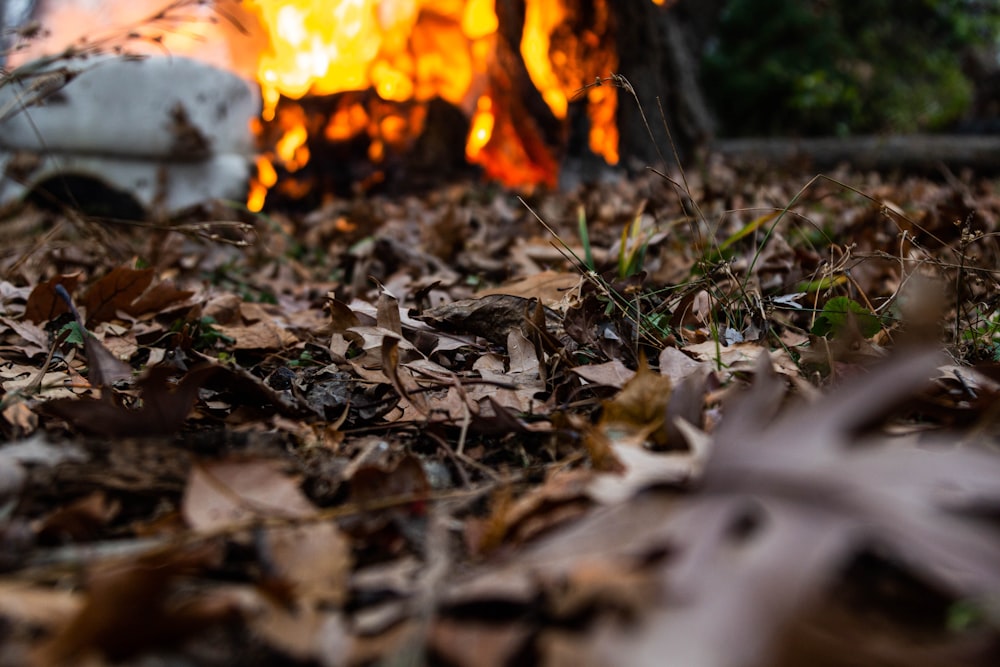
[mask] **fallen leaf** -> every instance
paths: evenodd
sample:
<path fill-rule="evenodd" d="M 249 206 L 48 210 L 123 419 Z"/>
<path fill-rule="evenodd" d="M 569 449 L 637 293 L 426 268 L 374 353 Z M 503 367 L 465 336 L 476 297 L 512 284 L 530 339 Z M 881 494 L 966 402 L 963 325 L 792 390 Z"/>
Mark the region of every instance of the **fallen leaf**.
<path fill-rule="evenodd" d="M 709 364 L 705 361 L 696 361 L 686 354 L 676 348 L 667 346 L 661 351 L 658 362 L 660 374 L 669 377 L 675 385 L 679 384 L 682 380 Z"/>
<path fill-rule="evenodd" d="M 637 372 L 624 386 L 616 396 L 602 404 L 602 412 L 598 427 L 612 443 L 630 444 L 634 446 L 641 446 L 648 440 L 657 447 L 666 448 L 669 434 L 665 426 L 672 385 L 670 378 L 654 373 L 642 359 Z"/>
<path fill-rule="evenodd" d="M 111 387 L 117 383 L 131 380 L 133 376 L 132 368 L 116 356 L 99 340 L 89 332 L 84 332 L 84 349 L 88 364 L 87 374 L 88 380 L 93 386 L 102 388 Z"/>
<path fill-rule="evenodd" d="M 128 306 L 126 312 L 135 317 L 151 313 L 160 313 L 168 308 L 182 303 L 194 295 L 194 291 L 177 288 L 174 284 L 168 281 L 163 281 L 154 284 Z"/>
<path fill-rule="evenodd" d="M 19 347 L 23 355 L 29 358 L 39 355 L 47 354 L 50 344 L 49 336 L 43 328 L 29 321 L 20 321 L 5 317 L 0 317 L 0 324 L 12 330 L 22 338 L 23 342 Z"/>
<path fill-rule="evenodd" d="M 593 364 L 575 367 L 571 370 L 591 384 L 621 388 L 635 376 L 635 371 L 629 370 L 620 360 L 616 359 L 602 364 Z"/>
<path fill-rule="evenodd" d="M 0 582 L 0 615 L 6 622 L 18 625 L 24 625 L 47 630 L 63 625 L 79 613 L 84 604 L 84 596 L 76 591 L 47 588 L 24 582 L 7 580 Z"/>
<path fill-rule="evenodd" d="M 328 522 L 269 528 L 266 533 L 269 576 L 275 576 L 293 587 L 296 600 L 307 605 L 342 605 L 348 596 L 348 586 L 352 563 L 350 543 L 334 524 Z"/>
<path fill-rule="evenodd" d="M 545 306 L 557 310 L 579 296 L 579 288 L 585 278 L 578 273 L 572 272 L 559 272 L 546 270 L 533 273 L 500 286 L 483 290 L 478 293 L 479 296 L 502 295 L 507 295 L 530 299 L 537 299 Z"/>
<path fill-rule="evenodd" d="M 189 636 L 232 617 L 234 610 L 226 600 L 215 603 L 210 594 L 188 595 L 186 600 L 174 597 L 180 592 L 175 584 L 178 576 L 196 573 L 217 562 L 222 554 L 217 545 L 206 543 L 193 548 L 151 553 L 129 562 L 108 562 L 94 567 L 89 574 L 85 601 L 81 609 L 39 647 L 36 656 L 41 665 L 81 664 L 88 656 L 101 656 L 110 660 L 121 660 L 149 648 L 172 645 Z"/>
<path fill-rule="evenodd" d="M 531 628 L 525 624 L 496 624 L 463 622 L 457 619 L 439 618 L 431 626 L 428 642 L 430 649 L 449 664 L 458 667 L 502 667 L 511 664 L 523 648 L 531 634 Z"/>
<path fill-rule="evenodd" d="M 168 366 L 154 366 L 136 381 L 140 389 L 141 405 L 137 408 L 127 408 L 118 401 L 111 390 L 105 390 L 99 399 L 89 398 L 61 398 L 48 401 L 38 408 L 44 413 L 64 419 L 77 428 L 88 433 L 111 436 L 148 435 L 163 435 L 176 432 L 188 417 L 202 384 L 219 369 L 210 363 L 191 369 L 175 386 L 170 383 L 170 378 L 174 373 L 174 369 Z"/>
<path fill-rule="evenodd" d="M 262 320 L 248 325 L 220 325 L 215 328 L 223 335 L 233 340 L 232 350 L 283 350 L 296 344 L 299 340 L 294 334 L 278 324 L 270 320 Z"/>
<path fill-rule="evenodd" d="M 95 538 L 118 514 L 121 508 L 121 503 L 108 497 L 104 490 L 99 490 L 57 509 L 37 522 L 38 538 L 43 542 L 85 541 Z"/>
<path fill-rule="evenodd" d="M 259 518 L 275 518 L 299 519 L 314 516 L 316 508 L 301 491 L 299 480 L 283 471 L 280 463 L 268 460 L 252 461 L 228 461 L 195 464 L 192 468 L 181 506 L 182 515 L 189 526 L 198 532 L 211 532 Z"/>
<path fill-rule="evenodd" d="M 522 544 L 567 521 L 582 515 L 591 506 L 586 491 L 593 473 L 583 470 L 558 471 L 548 476 L 542 485 L 533 489 L 515 501 L 495 503 L 492 515 L 486 520 L 489 530 L 482 535 L 482 539 L 475 547 L 475 553 L 486 553 L 498 547 L 501 543 L 514 545 Z"/>
<path fill-rule="evenodd" d="M 55 287 L 60 284 L 70 295 L 74 292 L 80 280 L 80 274 L 71 274 L 69 275 L 58 275 L 36 285 L 32 290 L 25 307 L 24 319 L 35 324 L 51 321 L 70 310 L 65 300 L 57 294 Z"/>
<path fill-rule="evenodd" d="M 86 290 L 80 302 L 86 309 L 88 327 L 100 322 L 115 319 L 120 311 L 128 313 L 133 303 L 153 281 L 153 269 L 133 269 L 129 267 L 118 267 L 94 283 Z"/>
<path fill-rule="evenodd" d="M 517 330 L 526 335 L 530 335 L 530 328 L 526 329 L 526 321 L 530 321 L 530 315 L 537 300 L 507 295 L 493 295 L 475 299 L 466 299 L 424 310 L 418 318 L 447 332 L 474 334 L 488 340 L 497 345 L 504 345 L 511 330 Z"/>

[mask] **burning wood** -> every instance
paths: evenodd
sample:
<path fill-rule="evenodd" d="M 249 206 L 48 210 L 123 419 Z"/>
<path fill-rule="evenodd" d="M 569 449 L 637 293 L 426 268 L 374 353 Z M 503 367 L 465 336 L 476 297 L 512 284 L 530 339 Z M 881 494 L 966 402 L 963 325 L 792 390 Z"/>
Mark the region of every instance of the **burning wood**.
<path fill-rule="evenodd" d="M 325 126 L 325 135 L 333 140 L 368 135 L 368 156 L 376 162 L 410 144 L 422 131 L 427 102 L 440 98 L 461 109 L 471 119 L 464 150 L 468 161 L 482 166 L 487 176 L 510 186 L 554 185 L 558 174 L 558 137 L 552 146 L 532 127 L 536 121 L 523 100 L 527 92 L 541 97 L 552 117 L 565 126 L 570 99 L 596 77 L 616 68 L 610 10 L 605 0 L 589 2 L 527 0 L 521 17 L 506 3 L 498 8 L 493 0 L 394 2 L 390 0 L 329 3 L 316 0 L 254 0 L 249 3 L 268 33 L 270 48 L 261 55 L 257 75 L 264 96 L 263 122 L 281 124 L 284 135 L 273 150 L 265 152 L 258 185 L 251 197 L 251 209 L 262 203 L 263 192 L 275 182 L 274 163 L 294 173 L 308 161 L 307 132 L 301 121 L 275 116 L 281 99 L 371 89 L 377 93 L 377 104 L 337 111 Z M 611 163 L 617 162 L 616 95 L 614 88 L 593 86 L 585 93 L 591 121 L 590 148 Z M 407 105 L 408 112 L 380 115 L 375 107 L 381 100 Z M 519 40 L 508 40 L 503 27 L 515 24 Z"/>

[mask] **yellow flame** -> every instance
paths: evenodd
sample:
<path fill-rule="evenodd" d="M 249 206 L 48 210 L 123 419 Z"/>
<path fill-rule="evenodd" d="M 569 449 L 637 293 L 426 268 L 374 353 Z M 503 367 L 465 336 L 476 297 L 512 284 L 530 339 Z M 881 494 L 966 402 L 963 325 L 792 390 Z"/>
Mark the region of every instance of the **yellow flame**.
<path fill-rule="evenodd" d="M 370 122 L 368 114 L 362 105 L 355 103 L 346 108 L 338 109 L 331 117 L 324 131 L 325 138 L 333 142 L 347 140 L 359 134 L 367 128 Z"/>
<path fill-rule="evenodd" d="M 463 13 L 461 27 L 466 36 L 474 40 L 484 38 L 496 32 L 499 26 L 499 22 L 495 10 L 495 0 L 469 0 Z"/>
<path fill-rule="evenodd" d="M 244 0 L 244 6 L 257 17 L 268 42 L 258 59 L 257 73 L 264 103 L 263 119 L 275 120 L 279 99 L 373 89 L 378 98 L 392 103 L 413 103 L 393 111 L 379 103 L 348 103 L 334 112 L 324 126 L 306 131 L 306 116 L 282 113 L 277 124 L 284 133 L 269 158 L 293 172 L 309 161 L 308 134 L 321 127 L 326 138 L 338 142 L 364 133 L 370 138 L 369 157 L 374 161 L 383 160 L 388 150 L 398 150 L 422 128 L 427 102 L 437 96 L 471 114 L 466 156 L 487 167 L 486 173 L 509 184 L 546 183 L 555 167 L 544 159 L 538 163 L 539 145 L 507 149 L 504 142 L 522 141 L 507 103 L 489 97 L 498 90 L 508 90 L 495 77 L 499 23 L 495 0 Z M 608 0 L 593 0 L 593 11 L 587 16 L 592 27 L 581 27 L 574 6 L 562 0 L 525 0 L 525 18 L 520 49 L 529 77 L 556 118 L 566 119 L 570 99 L 585 89 L 591 123 L 590 148 L 611 163 L 618 161 L 617 94 L 612 86 L 593 86 L 594 76 L 608 76 L 616 67 Z M 254 194 L 254 205 L 260 204 L 262 195 Z M 484 164 L 498 158 L 497 166 Z"/>
<path fill-rule="evenodd" d="M 471 160 L 475 160 L 491 138 L 495 120 L 492 110 L 492 100 L 485 95 L 478 98 L 476 111 L 472 119 L 466 146 L 466 156 Z"/>
<path fill-rule="evenodd" d="M 258 156 L 256 160 L 257 177 L 251 180 L 247 203 L 247 208 L 253 212 L 259 212 L 263 207 L 268 190 L 276 184 L 278 179 L 277 173 L 271 161 L 266 156 Z"/>
<path fill-rule="evenodd" d="M 561 119 L 566 117 L 570 96 L 575 95 L 597 76 L 610 74 L 617 65 L 610 26 L 607 0 L 593 0 L 593 24 L 578 35 L 562 32 L 558 46 L 553 44 L 552 36 L 560 25 L 572 18 L 562 4 L 545 0 L 526 0 L 525 21 L 520 50 L 531 79 L 554 115 Z M 587 99 L 591 124 L 589 143 L 590 149 L 611 164 L 618 163 L 617 94 L 614 88 L 609 86 L 595 86 L 590 83 Z M 596 74 L 592 71 L 596 67 L 608 68 Z"/>
<path fill-rule="evenodd" d="M 290 128 L 278 141 L 275 147 L 275 153 L 282 161 L 288 170 L 293 172 L 299 169 L 308 162 L 309 152 L 305 144 L 308 138 L 308 133 L 305 125 L 297 125 Z"/>
<path fill-rule="evenodd" d="M 308 93 L 322 95 L 374 87 L 379 96 L 390 101 L 426 101 L 438 95 L 456 105 L 465 102 L 477 63 L 473 53 L 475 43 L 490 37 L 498 29 L 494 0 L 455 0 L 440 2 L 430 0 L 257 0 L 247 0 L 268 34 L 269 47 L 260 58 L 257 77 L 262 87 L 265 120 L 272 120 L 280 96 L 297 99 Z"/>
<path fill-rule="evenodd" d="M 549 0 L 528 0 L 525 9 L 525 20 L 520 49 L 526 67 L 532 81 L 553 113 L 558 118 L 565 118 L 568 104 L 567 96 L 553 70 L 550 55 L 550 34 L 565 19 L 565 11 L 560 3 Z"/>
<path fill-rule="evenodd" d="M 617 164 L 619 160 L 619 134 L 617 124 L 617 97 L 615 89 L 607 85 L 591 88 L 588 93 L 588 97 L 591 125 L 589 136 L 589 147 L 594 153 L 603 157 L 608 164 Z"/>

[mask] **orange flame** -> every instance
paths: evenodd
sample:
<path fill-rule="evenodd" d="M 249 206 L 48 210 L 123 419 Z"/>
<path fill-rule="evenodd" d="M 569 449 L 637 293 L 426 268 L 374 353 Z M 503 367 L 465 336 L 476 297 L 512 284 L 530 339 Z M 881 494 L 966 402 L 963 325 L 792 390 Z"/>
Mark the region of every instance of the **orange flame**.
<path fill-rule="evenodd" d="M 455 105 L 472 118 L 465 151 L 469 161 L 483 165 L 488 176 L 512 186 L 554 182 L 558 164 L 510 124 L 517 123 L 517 100 L 498 105 L 498 91 L 495 76 L 499 22 L 494 0 L 247 0 L 246 6 L 256 15 L 270 42 L 259 58 L 256 76 L 262 88 L 264 121 L 274 121 L 280 99 L 371 89 L 383 102 L 424 104 L 437 96 Z M 610 163 L 617 163 L 616 94 L 614 87 L 586 85 L 600 75 L 608 75 L 617 64 L 610 33 L 606 0 L 595 0 L 594 24 L 580 31 L 565 27 L 576 19 L 560 0 L 526 0 L 521 54 L 531 80 L 556 118 L 566 119 L 570 98 L 584 88 L 591 118 L 590 147 Z M 382 160 L 388 148 L 402 146 L 422 130 L 422 114 L 389 113 L 353 103 L 333 113 L 322 132 L 330 140 L 343 140 L 366 132 L 370 138 L 369 158 Z M 293 172 L 309 160 L 305 122 L 290 117 L 278 120 L 285 133 L 269 157 Z M 260 173 L 249 205 L 261 207 L 271 173 Z"/>
<path fill-rule="evenodd" d="M 384 101 L 425 101 L 437 95 L 459 106 L 466 102 L 474 73 L 484 73 L 486 63 L 475 57 L 474 42 L 491 38 L 497 27 L 493 0 L 434 2 L 426 0 L 248 0 L 268 34 L 270 45 L 260 59 L 257 75 L 264 96 L 264 119 L 271 120 L 280 96 L 297 99 L 307 94 L 322 95 L 373 88 Z"/>

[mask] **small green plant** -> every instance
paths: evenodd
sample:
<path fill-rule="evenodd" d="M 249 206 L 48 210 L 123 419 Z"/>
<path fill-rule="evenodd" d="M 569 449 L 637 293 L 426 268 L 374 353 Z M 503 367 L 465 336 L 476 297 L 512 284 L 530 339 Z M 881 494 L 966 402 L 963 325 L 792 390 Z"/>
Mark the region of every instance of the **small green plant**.
<path fill-rule="evenodd" d="M 643 212 L 644 206 L 640 205 L 630 223 L 624 226 L 621 233 L 616 262 L 616 271 L 618 278 L 622 280 L 638 274 L 643 270 L 644 262 L 649 243 L 647 234 L 643 229 Z M 596 271 L 596 265 L 590 240 L 589 227 L 584 206 L 578 206 L 577 227 L 583 253 L 583 258 L 577 258 L 578 262 L 589 271 Z"/>
<path fill-rule="evenodd" d="M 600 301 L 604 304 L 604 314 L 608 317 L 620 317 L 630 322 L 636 337 L 635 343 L 642 342 L 657 345 L 670 334 L 669 316 L 651 309 L 644 311 L 646 304 L 640 290 L 632 288 L 642 270 L 649 239 L 642 228 L 642 205 L 632 220 L 622 231 L 616 269 L 617 281 L 634 283 L 628 289 L 611 283 L 614 278 L 607 278 L 598 271 L 592 249 L 586 213 L 582 206 L 578 208 L 577 227 L 583 254 L 582 258 L 521 198 L 521 203 L 556 240 L 561 247 L 561 253 L 593 284 L 598 288 Z"/>
<path fill-rule="evenodd" d="M 219 342 L 230 345 L 236 342 L 233 338 L 224 334 L 215 327 L 216 321 L 212 316 L 203 316 L 191 322 L 180 320 L 175 321 L 171 328 L 171 332 L 182 333 L 190 338 L 192 347 L 197 350 L 204 351 L 214 349 Z"/>
<path fill-rule="evenodd" d="M 309 350 L 303 350 L 297 358 L 291 360 L 286 364 L 290 367 L 304 367 L 316 365 L 319 363 L 315 359 Z"/>
<path fill-rule="evenodd" d="M 64 342 L 71 345 L 82 346 L 84 345 L 85 338 L 88 334 L 78 321 L 74 320 L 65 324 L 59 331 L 60 336 L 66 331 L 66 335 Z"/>
<path fill-rule="evenodd" d="M 641 205 L 630 223 L 623 228 L 621 235 L 617 260 L 618 278 L 622 280 L 642 272 L 646 253 L 648 248 L 648 240 L 642 229 L 642 215 L 644 207 Z"/>
<path fill-rule="evenodd" d="M 987 358 L 993 361 L 1000 361 L 1000 312 L 985 314 L 977 309 L 975 323 L 970 323 L 969 327 L 961 331 L 961 340 L 965 343 L 971 345 L 975 352 L 975 356 L 982 358 Z"/>
<path fill-rule="evenodd" d="M 236 292 L 244 301 L 274 304 L 278 303 L 276 296 L 266 288 L 254 284 L 240 274 L 245 272 L 233 262 L 228 262 L 216 268 L 207 276 L 207 280 L 213 284 Z"/>
<path fill-rule="evenodd" d="M 952 604 L 948 609 L 946 622 L 948 629 L 954 632 L 963 632 L 971 630 L 982 625 L 989 620 L 989 613 L 979 601 L 967 599 L 963 599 Z"/>
<path fill-rule="evenodd" d="M 818 336 L 836 335 L 845 329 L 853 320 L 863 337 L 870 338 L 876 335 L 882 329 L 882 323 L 881 319 L 859 303 L 845 296 L 837 296 L 829 300 L 817 317 L 811 333 Z"/>

